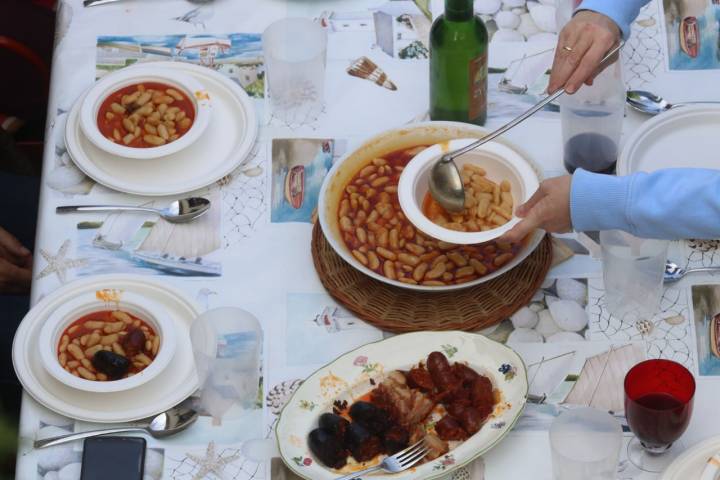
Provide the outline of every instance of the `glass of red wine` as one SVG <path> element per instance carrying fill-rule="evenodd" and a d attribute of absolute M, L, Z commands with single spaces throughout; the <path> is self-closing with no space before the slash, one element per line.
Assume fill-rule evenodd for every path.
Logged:
<path fill-rule="evenodd" d="M 677 441 L 686 430 L 691 416 L 696 385 L 693 374 L 679 363 L 662 359 L 655 359 L 642 362 L 634 366 L 627 374 L 624 381 L 625 399 L 625 412 L 628 424 L 635 436 L 628 445 L 628 458 L 636 467 L 649 472 L 662 472 L 680 451 L 670 448 Z"/>

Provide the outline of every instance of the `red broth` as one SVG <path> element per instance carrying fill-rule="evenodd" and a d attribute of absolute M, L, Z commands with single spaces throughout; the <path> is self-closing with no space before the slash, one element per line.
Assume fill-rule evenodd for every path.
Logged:
<path fill-rule="evenodd" d="M 184 92 L 169 85 L 156 82 L 146 82 L 127 86 L 112 93 L 103 102 L 98 111 L 97 122 L 100 132 L 109 140 L 120 145 L 138 148 L 151 148 L 173 142 L 184 135 L 191 127 L 195 118 L 195 108 L 193 103 Z"/>
<path fill-rule="evenodd" d="M 129 377 L 145 369 L 156 358 L 160 345 L 160 338 L 151 326 L 145 321 L 126 312 L 105 310 L 91 313 L 81 317 L 66 327 L 57 348 L 58 361 L 65 370 L 74 375 L 89 380 L 103 381 Z M 95 355 L 102 350 L 113 353 L 127 359 L 129 366 L 126 372 L 116 378 L 99 368 Z"/>

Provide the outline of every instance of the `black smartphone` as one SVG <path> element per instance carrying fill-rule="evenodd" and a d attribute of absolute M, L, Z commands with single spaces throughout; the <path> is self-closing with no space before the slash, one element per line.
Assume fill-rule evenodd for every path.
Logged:
<path fill-rule="evenodd" d="M 146 439 L 139 437 L 110 437 L 103 436 L 85 439 L 84 443 L 81 473 L 81 480 L 143 480 L 146 445 Z"/>

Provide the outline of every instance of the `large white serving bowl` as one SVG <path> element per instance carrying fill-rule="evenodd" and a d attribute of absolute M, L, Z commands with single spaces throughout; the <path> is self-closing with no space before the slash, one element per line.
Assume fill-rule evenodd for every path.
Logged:
<path fill-rule="evenodd" d="M 377 273 L 361 264 L 350 252 L 343 240 L 337 215 L 338 208 L 344 187 L 358 171 L 372 160 L 395 151 L 422 145 L 433 145 L 457 139 L 480 138 L 488 133 L 486 129 L 468 124 L 453 122 L 424 122 L 389 130 L 370 138 L 336 162 L 327 174 L 320 190 L 318 206 L 318 218 L 324 234 L 332 248 L 352 267 L 369 276 L 384 283 L 402 288 L 421 291 L 444 291 L 462 289 L 488 281 L 501 275 L 513 268 L 525 259 L 540 243 L 545 233 L 539 229 L 525 239 L 524 244 L 515 257 L 501 268 L 492 273 L 469 282 L 457 285 L 437 286 L 413 285 L 390 279 Z M 531 167 L 539 181 L 542 177 L 541 171 L 525 151 L 505 139 L 499 139 L 494 142 L 517 152 Z"/>
<path fill-rule="evenodd" d="M 150 64 L 119 70 L 104 77 L 91 87 L 85 97 L 79 113 L 79 121 L 82 132 L 92 144 L 110 154 L 125 158 L 140 159 L 150 159 L 168 156 L 187 148 L 202 136 L 210 121 L 211 113 L 211 100 L 206 88 L 199 80 L 181 72 Z M 132 147 L 110 141 L 101 132 L 97 124 L 98 111 L 108 96 L 127 86 L 152 82 L 166 84 L 183 93 L 191 102 L 195 110 L 195 117 L 188 131 L 178 139 L 160 146 L 143 148 Z"/>
<path fill-rule="evenodd" d="M 428 183 L 432 168 L 444 153 L 451 152 L 475 142 L 475 138 L 453 140 L 435 145 L 421 152 L 411 160 L 401 174 L 398 189 L 399 202 L 404 214 L 414 226 L 429 236 L 447 242 L 457 244 L 478 244 L 496 239 L 509 230 L 521 220 L 515 216 L 504 225 L 485 231 L 465 232 L 448 229 L 434 223 L 422 213 L 423 201 L 429 189 Z M 483 168 L 486 172 L 486 178 L 498 184 L 505 179 L 510 182 L 514 207 L 528 201 L 539 186 L 539 176 L 531 163 L 517 151 L 504 144 L 491 141 L 453 160 L 461 171 L 464 164 L 472 164 Z"/>
<path fill-rule="evenodd" d="M 164 308 L 157 303 L 143 296 L 128 292 L 123 293 L 119 300 L 110 302 L 99 301 L 93 291 L 74 297 L 51 313 L 41 329 L 38 341 L 38 347 L 42 363 L 47 372 L 56 379 L 66 385 L 79 390 L 98 393 L 117 392 L 134 389 L 158 376 L 169 364 L 174 355 L 176 347 L 176 339 L 172 321 Z M 138 373 L 130 377 L 112 381 L 95 381 L 77 377 L 66 371 L 59 362 L 57 353 L 62 334 L 69 325 L 80 318 L 91 313 L 111 310 L 121 310 L 145 321 L 160 337 L 160 345 L 157 355 L 150 365 Z"/>

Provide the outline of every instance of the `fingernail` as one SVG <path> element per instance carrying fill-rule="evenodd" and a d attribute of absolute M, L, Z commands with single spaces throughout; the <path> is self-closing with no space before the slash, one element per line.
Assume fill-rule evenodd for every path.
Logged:
<path fill-rule="evenodd" d="M 30 255 L 31 253 L 31 251 L 25 247 L 23 246 L 21 246 L 20 251 L 21 255 L 26 256 Z"/>

